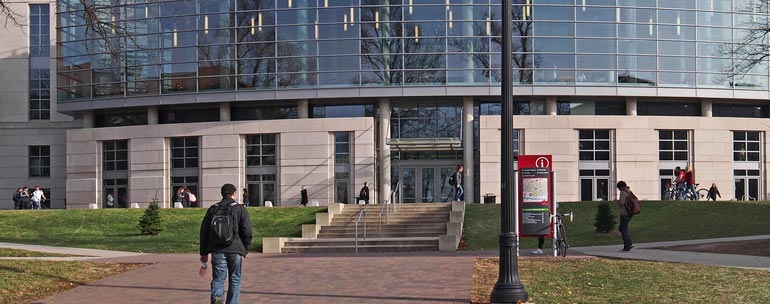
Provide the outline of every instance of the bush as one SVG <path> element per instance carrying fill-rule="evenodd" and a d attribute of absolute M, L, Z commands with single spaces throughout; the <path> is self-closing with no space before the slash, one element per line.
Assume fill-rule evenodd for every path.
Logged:
<path fill-rule="evenodd" d="M 160 215 L 157 197 L 152 199 L 149 206 L 145 211 L 141 218 L 137 227 L 143 235 L 157 235 L 163 230 L 162 225 L 162 221 Z"/>
<path fill-rule="evenodd" d="M 596 228 L 596 232 L 604 233 L 608 233 L 614 229 L 616 223 L 617 223 L 615 214 L 614 214 L 610 205 L 608 202 L 603 202 L 598 204 L 598 208 L 594 224 Z"/>

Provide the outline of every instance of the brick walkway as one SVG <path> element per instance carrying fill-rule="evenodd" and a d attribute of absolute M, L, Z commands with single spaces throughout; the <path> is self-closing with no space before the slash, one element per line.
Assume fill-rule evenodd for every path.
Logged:
<path fill-rule="evenodd" d="M 244 275 L 241 291 L 241 303 L 469 303 L 474 260 L 478 254 L 473 256 L 450 254 L 434 253 L 400 253 L 345 255 L 282 255 L 250 254 L 244 261 Z M 198 255 L 149 255 L 112 259 L 116 262 L 135 262 L 154 263 L 143 268 L 113 277 L 107 278 L 36 303 L 208 303 L 210 272 L 205 280 L 198 279 L 197 272 L 199 266 Z"/>

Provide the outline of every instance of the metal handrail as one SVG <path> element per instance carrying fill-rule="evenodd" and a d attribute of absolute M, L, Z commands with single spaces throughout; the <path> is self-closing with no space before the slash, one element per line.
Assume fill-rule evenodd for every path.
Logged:
<path fill-rule="evenodd" d="M 381 238 L 382 226 L 382 217 L 384 213 L 386 217 L 386 223 L 389 224 L 389 217 L 388 213 L 387 208 L 389 202 L 387 198 L 382 205 L 379 210 L 379 223 L 378 221 L 379 227 L 379 235 Z"/>
<path fill-rule="evenodd" d="M 358 225 L 362 218 L 363 218 L 363 227 L 364 225 L 363 239 L 366 240 L 366 212 L 363 208 L 356 214 L 355 231 L 355 251 L 357 254 L 358 250 Z"/>

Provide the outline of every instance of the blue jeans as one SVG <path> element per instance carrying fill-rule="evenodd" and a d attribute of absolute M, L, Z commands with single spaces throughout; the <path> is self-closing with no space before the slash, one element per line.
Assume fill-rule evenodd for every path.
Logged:
<path fill-rule="evenodd" d="M 628 225 L 630 221 L 630 217 L 626 215 L 621 215 L 620 218 L 619 230 L 622 236 L 622 237 L 624 244 L 624 250 L 628 250 L 633 244 L 630 234 L 628 230 Z"/>
<path fill-rule="evenodd" d="M 211 282 L 211 303 L 214 303 L 215 296 L 216 297 L 224 298 L 224 286 L 225 278 L 229 277 L 229 288 L 227 293 L 226 304 L 238 304 L 239 298 L 242 269 L 242 256 L 236 253 L 211 253 L 211 260 L 213 278 Z"/>
<path fill-rule="evenodd" d="M 35 210 L 40 210 L 41 208 L 41 202 L 39 201 L 32 201 L 32 209 Z"/>
<path fill-rule="evenodd" d="M 460 201 L 462 196 L 464 192 L 464 191 L 462 186 L 458 186 L 455 188 L 455 192 L 454 199 L 456 201 Z"/>

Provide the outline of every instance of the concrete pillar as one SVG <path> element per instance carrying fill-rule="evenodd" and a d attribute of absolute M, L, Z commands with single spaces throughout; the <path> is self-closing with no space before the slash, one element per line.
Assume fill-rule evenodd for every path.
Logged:
<path fill-rule="evenodd" d="M 475 199 L 474 187 L 475 183 L 474 178 L 474 174 L 475 170 L 474 165 L 474 150 L 473 113 L 474 99 L 471 97 L 463 97 L 463 143 L 463 155 L 464 177 L 463 187 L 464 193 L 464 199 L 466 203 L 474 203 Z"/>
<path fill-rule="evenodd" d="M 390 148 L 387 144 L 387 139 L 390 133 L 390 120 L 391 110 L 389 98 L 380 98 L 378 106 L 380 113 L 380 124 L 378 140 L 380 150 L 378 162 L 380 167 L 379 174 L 379 193 L 380 203 L 384 203 L 384 200 L 389 199 L 389 195 L 391 190 L 391 159 Z"/>
<path fill-rule="evenodd" d="M 546 112 L 548 115 L 555 116 L 558 114 L 557 109 L 557 98 L 554 96 L 549 96 L 547 97 L 546 98 Z"/>
<path fill-rule="evenodd" d="M 159 120 L 158 106 L 150 106 L 147 108 L 148 124 L 151 125 L 157 125 Z"/>
<path fill-rule="evenodd" d="M 309 101 L 306 99 L 301 99 L 297 101 L 298 113 L 298 118 L 303 119 L 309 118 Z"/>
<path fill-rule="evenodd" d="M 220 121 L 227 122 L 227 121 L 231 121 L 231 104 L 228 102 L 222 102 L 224 103 L 220 103 L 219 112 L 220 110 Z"/>
<path fill-rule="evenodd" d="M 702 101 L 702 116 L 705 117 L 713 117 L 713 103 L 711 100 L 707 99 Z"/>
<path fill-rule="evenodd" d="M 83 128 L 93 128 L 94 126 L 94 115 L 92 111 L 84 111 L 83 113 L 82 111 Z"/>
<path fill-rule="evenodd" d="M 637 116 L 637 101 L 636 97 L 627 97 L 626 100 L 626 115 L 631 116 Z"/>

